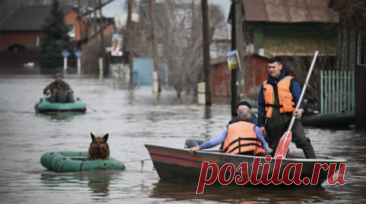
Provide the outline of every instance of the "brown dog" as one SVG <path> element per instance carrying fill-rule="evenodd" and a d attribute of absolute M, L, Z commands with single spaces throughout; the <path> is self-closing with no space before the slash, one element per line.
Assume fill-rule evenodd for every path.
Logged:
<path fill-rule="evenodd" d="M 109 146 L 107 142 L 108 138 L 108 134 L 104 135 L 103 137 L 101 136 L 95 136 L 91 133 L 92 142 L 91 142 L 88 153 L 87 160 L 87 161 L 100 159 L 107 160 L 109 159 L 110 153 Z"/>

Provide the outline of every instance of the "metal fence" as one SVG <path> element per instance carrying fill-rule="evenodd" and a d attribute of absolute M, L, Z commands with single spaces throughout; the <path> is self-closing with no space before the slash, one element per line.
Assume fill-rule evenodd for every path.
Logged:
<path fill-rule="evenodd" d="M 324 70 L 321 70 L 321 80 L 320 85 L 321 91 L 320 95 L 321 101 L 321 113 L 330 113 L 344 111 L 355 111 L 355 77 L 353 71 L 344 71 L 332 70 L 328 71 Z"/>

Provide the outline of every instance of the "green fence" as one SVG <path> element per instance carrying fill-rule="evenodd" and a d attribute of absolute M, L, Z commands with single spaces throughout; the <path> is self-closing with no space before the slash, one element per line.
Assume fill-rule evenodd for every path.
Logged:
<path fill-rule="evenodd" d="M 347 111 L 355 111 L 355 90 L 354 86 L 355 80 L 354 71 L 337 71 L 333 70 L 329 71 L 321 70 L 321 80 L 320 84 L 321 92 L 321 113 L 327 113 L 338 112 L 346 110 Z"/>

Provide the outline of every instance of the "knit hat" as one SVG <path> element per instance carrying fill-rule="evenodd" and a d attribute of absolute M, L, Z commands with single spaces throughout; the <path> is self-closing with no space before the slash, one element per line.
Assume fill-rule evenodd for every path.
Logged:
<path fill-rule="evenodd" d="M 251 105 L 246 101 L 242 101 L 237 104 L 237 108 L 241 105 L 245 105 L 249 107 L 249 109 L 251 109 Z"/>
<path fill-rule="evenodd" d="M 57 77 L 63 77 L 63 74 L 61 73 L 57 73 L 53 76 L 56 78 Z"/>

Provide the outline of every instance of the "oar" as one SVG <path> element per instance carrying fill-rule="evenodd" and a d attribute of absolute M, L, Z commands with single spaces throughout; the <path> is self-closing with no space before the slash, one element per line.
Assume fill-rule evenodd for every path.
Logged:
<path fill-rule="evenodd" d="M 97 111 L 93 109 L 84 102 L 85 105 L 93 111 L 95 112 Z"/>
<path fill-rule="evenodd" d="M 281 138 L 280 140 L 275 154 L 275 158 L 280 157 L 285 158 L 287 151 L 288 148 L 292 139 L 292 134 L 291 130 L 293 126 L 296 117 L 297 116 L 293 115 L 288 129 Z M 295 112 L 299 109 L 300 105 L 306 90 L 310 76 L 312 72 L 318 53 L 318 51 L 316 51 L 314 55 L 312 63 L 308 74 L 305 82 L 299 99 L 296 106 Z"/>
<path fill-rule="evenodd" d="M 28 114 L 30 110 L 34 108 L 34 106 L 32 106 L 27 112 Z M 45 96 L 44 94 L 44 98 L 48 98 L 48 95 L 50 94 L 46 94 Z"/>

